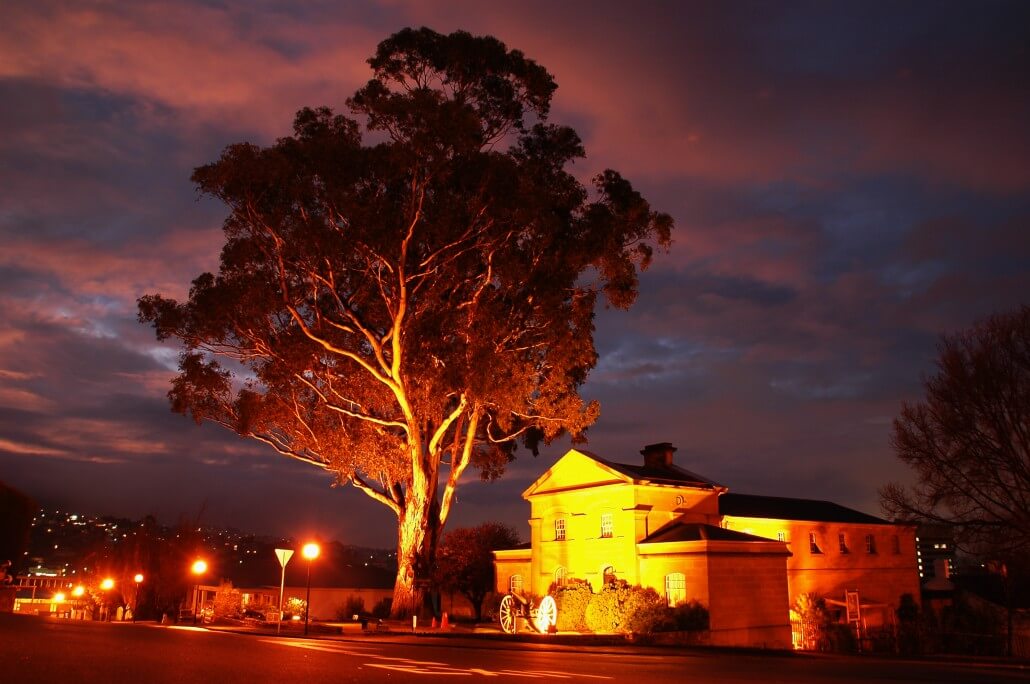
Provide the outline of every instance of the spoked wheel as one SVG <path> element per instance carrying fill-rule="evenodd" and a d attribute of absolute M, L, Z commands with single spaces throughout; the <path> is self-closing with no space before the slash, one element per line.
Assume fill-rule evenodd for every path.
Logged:
<path fill-rule="evenodd" d="M 516 618 L 514 600 L 511 595 L 507 595 L 502 598 L 499 609 L 499 620 L 502 630 L 508 634 L 514 634 L 516 625 L 515 622 Z"/>
<path fill-rule="evenodd" d="M 537 630 L 541 633 L 548 633 L 551 627 L 556 624 L 557 611 L 555 599 L 552 596 L 548 595 L 542 599 L 537 611 L 536 624 Z"/>

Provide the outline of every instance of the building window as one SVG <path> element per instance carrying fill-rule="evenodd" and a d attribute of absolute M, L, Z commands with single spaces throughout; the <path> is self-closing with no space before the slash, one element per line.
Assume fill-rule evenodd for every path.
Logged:
<path fill-rule="evenodd" d="M 875 554 L 876 550 L 875 537 L 871 534 L 867 534 L 865 537 L 866 552 L 869 554 Z"/>
<path fill-rule="evenodd" d="M 521 595 L 523 591 L 523 579 L 522 575 L 517 574 L 511 576 L 509 580 L 509 593 L 519 594 Z"/>
<path fill-rule="evenodd" d="M 685 583 L 685 575 L 681 573 L 671 573 L 665 576 L 665 590 L 668 606 L 673 607 L 682 603 L 686 600 Z"/>
<path fill-rule="evenodd" d="M 778 531 L 777 534 L 777 540 L 781 542 L 786 542 L 786 533 L 782 531 Z"/>
<path fill-rule="evenodd" d="M 810 553 L 817 554 L 821 553 L 818 543 L 816 533 L 810 531 L 809 535 Z"/>
<path fill-rule="evenodd" d="M 892 552 L 896 555 L 901 553 L 900 543 L 900 539 L 898 535 L 893 535 L 892 540 Z"/>
<path fill-rule="evenodd" d="M 563 566 L 559 566 L 554 572 L 554 582 L 556 586 L 564 586 L 567 581 L 567 569 Z"/>
<path fill-rule="evenodd" d="M 614 584 L 616 580 L 616 576 L 614 567 L 609 565 L 604 568 L 602 572 L 603 584 L 605 585 Z"/>
<path fill-rule="evenodd" d="M 603 513 L 601 516 L 601 538 L 611 538 L 613 535 L 613 520 L 612 513 Z"/>
<path fill-rule="evenodd" d="M 565 518 L 559 518 L 554 521 L 555 531 L 555 541 L 563 541 L 566 539 L 566 535 Z"/>
<path fill-rule="evenodd" d="M 843 533 L 839 533 L 838 536 L 839 550 L 841 554 L 846 554 L 849 552 L 848 549 L 846 535 Z"/>

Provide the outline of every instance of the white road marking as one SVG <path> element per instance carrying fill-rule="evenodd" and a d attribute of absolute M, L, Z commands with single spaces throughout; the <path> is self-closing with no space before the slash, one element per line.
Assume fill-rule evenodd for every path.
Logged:
<path fill-rule="evenodd" d="M 372 663 L 366 663 L 365 666 L 370 667 L 413 674 L 436 675 L 471 676 L 472 672 L 451 668 L 442 668 L 420 669 L 402 666 Z"/>
<path fill-rule="evenodd" d="M 347 646 L 330 642 L 290 641 L 275 639 L 262 639 L 262 642 L 322 652 L 364 657 L 386 662 L 365 662 L 363 666 L 412 674 L 465 676 L 478 675 L 486 677 L 496 677 L 502 675 L 532 679 L 589 679 L 612 680 L 612 676 L 595 675 L 545 670 L 507 670 L 493 671 L 481 668 L 461 668 L 452 666 L 442 662 L 413 660 L 409 658 L 388 656 L 362 650 L 355 650 Z"/>

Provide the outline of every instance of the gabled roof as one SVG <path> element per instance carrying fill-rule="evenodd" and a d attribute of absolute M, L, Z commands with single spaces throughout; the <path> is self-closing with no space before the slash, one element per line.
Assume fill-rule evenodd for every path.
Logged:
<path fill-rule="evenodd" d="M 677 520 L 669 523 L 645 538 L 639 543 L 650 543 L 696 541 L 704 540 L 709 541 L 758 542 L 768 543 L 773 540 L 707 524 L 682 522 Z"/>
<path fill-rule="evenodd" d="M 710 489 L 720 486 L 716 482 L 692 472 L 674 465 L 659 467 L 650 467 L 643 465 L 633 465 L 615 462 L 603 459 L 591 452 L 577 449 L 581 453 L 588 456 L 599 463 L 629 478 L 636 484 L 650 483 L 659 484 L 668 484 Z"/>
<path fill-rule="evenodd" d="M 723 515 L 757 518 L 867 524 L 891 524 L 889 521 L 851 509 L 829 501 L 729 493 L 724 493 L 719 496 L 719 512 Z"/>

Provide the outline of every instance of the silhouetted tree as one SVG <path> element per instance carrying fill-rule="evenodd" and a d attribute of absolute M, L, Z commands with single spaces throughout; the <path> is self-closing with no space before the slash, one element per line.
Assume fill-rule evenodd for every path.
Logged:
<path fill-rule="evenodd" d="M 894 424 L 892 443 L 899 458 L 915 471 L 916 481 L 910 488 L 894 483 L 880 490 L 884 511 L 895 517 L 942 522 L 954 526 L 957 540 L 970 550 L 1024 568 L 1030 551 L 1030 307 L 1024 306 L 1015 312 L 991 317 L 965 332 L 942 338 L 937 374 L 925 381 L 926 399 L 914 404 L 905 404 Z"/>
<path fill-rule="evenodd" d="M 436 584 L 443 591 L 455 591 L 467 598 L 473 607 L 476 622 L 482 619 L 482 603 L 487 594 L 494 590 L 494 571 L 492 551 L 512 548 L 520 544 L 519 534 L 512 528 L 498 523 L 485 523 L 475 527 L 455 529 L 444 536 L 437 555 Z"/>
<path fill-rule="evenodd" d="M 150 294 L 139 301 L 140 320 L 153 324 L 159 339 L 176 338 L 184 345 L 179 374 L 170 393 L 173 408 L 263 442 L 282 454 L 326 469 L 392 510 L 398 518 L 398 573 L 393 602 L 394 615 L 406 614 L 421 605 L 420 580 L 429 580 L 433 555 L 461 476 L 471 464 L 486 480 L 500 476 L 519 441 L 533 449 L 567 431 L 578 439 L 600 413 L 597 404 L 583 402 L 577 391 L 598 358 L 593 343 L 593 311 L 599 293 L 613 306 L 628 307 L 636 296 L 637 269 L 648 266 L 654 246 L 669 246 L 672 220 L 657 212 L 616 171 L 603 171 L 589 192 L 565 167 L 585 153 L 573 129 L 545 123 L 556 83 L 544 68 L 494 39 L 457 32 L 446 36 L 424 29 L 405 29 L 382 42 L 369 62 L 375 76 L 348 101 L 353 120 L 324 108 L 299 111 L 292 135 L 265 149 L 244 143 L 227 147 L 219 161 L 197 169 L 193 177 L 201 192 L 221 199 L 229 208 L 219 273 L 198 276 L 185 303 Z"/>
<path fill-rule="evenodd" d="M 21 492 L 0 482 L 0 563 L 10 562 L 10 566 L 4 566 L 11 577 L 24 566 L 24 552 L 28 546 L 32 517 L 39 508 L 30 498 Z M 0 578 L 6 573 L 0 571 Z"/>

